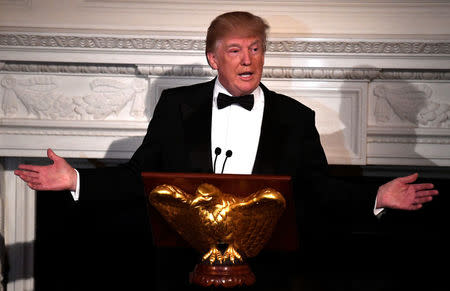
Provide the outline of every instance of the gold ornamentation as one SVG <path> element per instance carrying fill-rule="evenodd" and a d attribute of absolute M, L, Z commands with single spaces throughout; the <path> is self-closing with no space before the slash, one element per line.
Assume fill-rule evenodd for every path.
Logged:
<path fill-rule="evenodd" d="M 179 234 L 189 243 L 203 255 L 203 261 L 212 264 L 232 264 L 243 261 L 244 257 L 254 257 L 259 253 L 269 239 L 281 214 L 285 208 L 286 202 L 280 192 L 270 188 L 265 188 L 245 197 L 239 197 L 229 194 L 222 193 L 216 186 L 204 183 L 198 187 L 195 194 L 189 194 L 175 186 L 166 184 L 155 187 L 149 195 L 150 202 Z M 225 251 L 220 250 L 222 246 L 226 247 Z"/>

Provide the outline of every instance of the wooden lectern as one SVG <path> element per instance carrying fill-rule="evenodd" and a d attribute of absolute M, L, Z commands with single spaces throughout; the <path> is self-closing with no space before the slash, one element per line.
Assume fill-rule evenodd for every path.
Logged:
<path fill-rule="evenodd" d="M 177 187 L 188 193 L 195 193 L 199 185 L 206 183 L 213 185 L 218 188 L 224 193 L 231 194 L 238 197 L 245 197 L 262 189 L 267 188 L 271 188 L 281 193 L 286 202 L 286 206 L 278 221 L 272 235 L 265 245 L 265 249 L 288 251 L 294 251 L 298 249 L 299 243 L 295 214 L 295 209 L 292 191 L 291 177 L 287 176 L 261 175 L 210 174 L 198 173 L 172 173 L 144 172 L 142 175 L 146 193 L 148 195 L 157 187 L 161 185 L 172 185 Z M 169 224 L 155 208 L 149 202 L 149 212 L 154 239 L 156 246 L 163 247 L 185 247 L 189 245 Z M 229 278 L 215 279 L 204 279 L 199 280 L 197 275 L 191 273 L 191 282 L 205 287 L 212 285 L 226 287 L 233 287 L 237 285 L 250 285 L 254 282 L 254 276 L 249 269 L 242 272 L 250 272 L 253 276 L 253 278 L 248 279 L 243 279 L 232 282 Z M 243 266 L 236 267 L 231 272 L 227 266 L 218 271 L 217 267 L 213 267 L 202 265 L 197 265 L 192 273 L 201 272 L 206 268 L 210 272 L 214 273 L 216 277 L 222 273 L 226 276 L 234 276 L 242 270 Z"/>

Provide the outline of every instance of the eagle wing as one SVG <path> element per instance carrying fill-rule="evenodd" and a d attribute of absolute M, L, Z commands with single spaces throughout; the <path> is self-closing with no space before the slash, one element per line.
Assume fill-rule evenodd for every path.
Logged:
<path fill-rule="evenodd" d="M 154 188 L 150 193 L 148 198 L 150 202 L 158 211 L 170 225 L 174 229 L 180 234 L 182 238 L 188 242 L 193 247 L 202 253 L 208 250 L 211 244 L 215 243 L 213 239 L 207 235 L 204 229 L 201 218 L 198 214 L 196 209 L 190 206 L 193 196 L 183 191 L 178 187 L 170 185 L 161 185 Z"/>
<path fill-rule="evenodd" d="M 258 254 L 270 238 L 278 220 L 285 208 L 286 202 L 281 193 L 273 189 L 265 188 L 246 197 L 237 201 L 232 207 L 227 219 L 233 229 L 231 240 L 238 252 L 248 257 L 253 257 Z"/>

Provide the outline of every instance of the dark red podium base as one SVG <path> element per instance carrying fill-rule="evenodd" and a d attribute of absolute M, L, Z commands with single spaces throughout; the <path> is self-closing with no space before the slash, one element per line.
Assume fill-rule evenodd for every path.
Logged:
<path fill-rule="evenodd" d="M 255 283 L 256 279 L 255 275 L 247 264 L 229 265 L 212 265 L 200 263 L 195 266 L 194 271 L 190 273 L 190 283 L 206 287 L 210 286 L 231 288 L 233 287 L 247 285 L 245 286 L 249 286 Z"/>

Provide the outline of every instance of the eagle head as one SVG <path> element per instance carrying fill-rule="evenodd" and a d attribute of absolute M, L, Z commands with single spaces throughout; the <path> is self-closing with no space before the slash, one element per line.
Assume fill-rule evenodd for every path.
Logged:
<path fill-rule="evenodd" d="M 194 198 L 191 202 L 192 207 L 193 206 L 199 206 L 205 204 L 209 204 L 213 203 L 213 204 L 221 197 L 222 193 L 218 188 L 210 184 L 204 183 L 197 188 Z"/>

